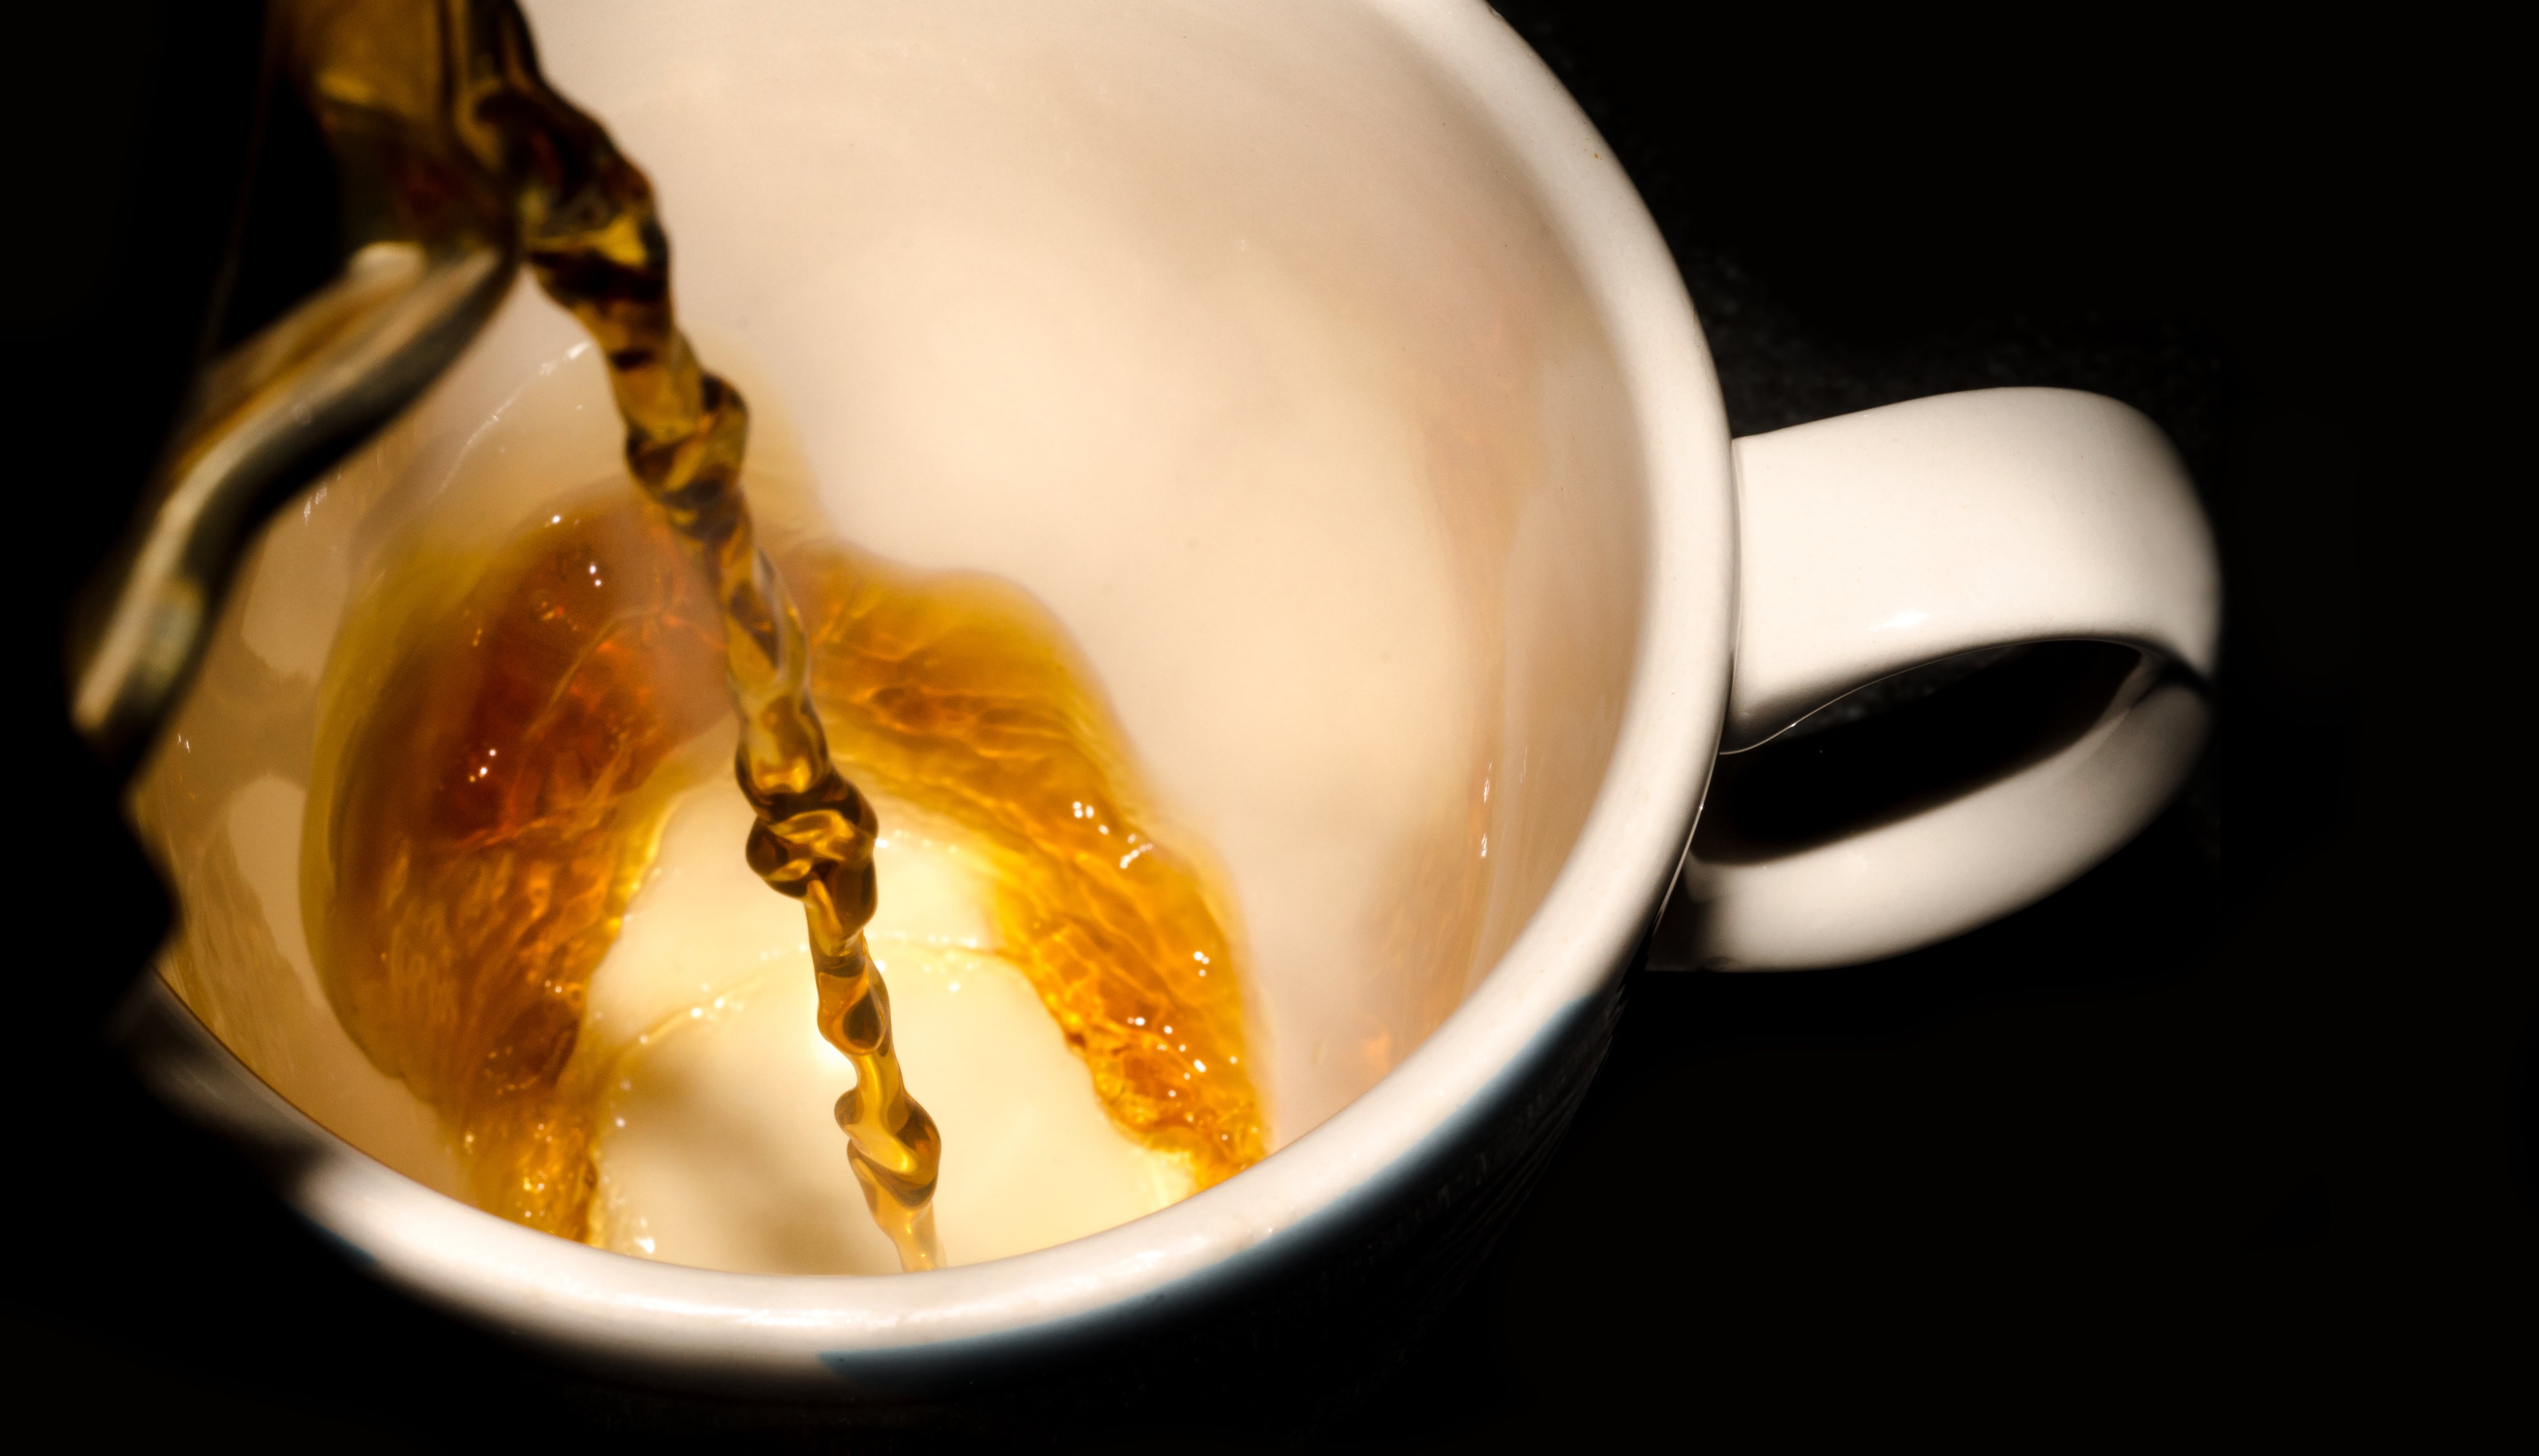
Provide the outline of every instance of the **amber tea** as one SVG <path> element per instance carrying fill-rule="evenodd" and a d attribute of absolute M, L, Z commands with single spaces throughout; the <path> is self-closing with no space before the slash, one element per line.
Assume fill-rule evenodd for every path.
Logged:
<path fill-rule="evenodd" d="M 641 504 L 592 502 L 493 564 L 456 613 L 403 645 L 389 686 L 344 747 L 319 952 L 330 996 L 357 1044 L 446 1119 L 480 1206 L 568 1238 L 590 1232 L 594 1102 L 615 1068 L 574 1072 L 587 991 L 658 841 L 675 752 L 730 710 L 740 723 L 733 774 L 754 815 L 745 856 L 769 887 L 802 902 L 822 1035 L 854 1068 L 834 1112 L 871 1212 L 910 1270 L 942 1262 L 932 1212 L 941 1137 L 907 1086 L 894 1046 L 889 992 L 862 937 L 876 900 L 876 813 L 832 758 L 835 747 L 910 800 L 967 828 L 994 855 L 1000 938 L 1093 1076 L 1096 1096 L 1121 1128 L 1187 1158 L 1201 1187 L 1261 1156 L 1261 1125 L 1241 1059 L 1239 973 L 1227 940 L 1190 872 L 1127 812 L 1135 799 L 1094 696 L 1072 679 L 1047 627 L 982 588 L 918 583 L 838 551 L 804 560 L 812 628 L 757 540 L 741 480 L 749 418 L 737 391 L 704 368 L 674 321 L 667 241 L 645 178 L 597 126 L 544 85 L 517 13 L 499 6 L 481 26 L 469 105 L 518 185 L 523 250 L 543 289 L 593 333 L 607 364 Z M 354 75 L 381 59 L 349 46 L 329 61 Z"/>

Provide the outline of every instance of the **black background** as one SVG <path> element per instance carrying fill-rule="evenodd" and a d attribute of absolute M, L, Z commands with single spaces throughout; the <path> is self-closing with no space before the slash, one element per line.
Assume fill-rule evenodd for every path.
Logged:
<path fill-rule="evenodd" d="M 1741 434 L 1944 390 L 2024 383 L 2099 390 L 2146 410 L 2180 445 L 2222 536 L 2230 597 L 2218 743 L 2184 797 L 2134 844 L 2068 890 L 1999 925 L 1893 962 L 1801 976 L 1633 973 L 1617 1043 L 1545 1182 L 1487 1270 L 1369 1407 L 1309 1442 L 1383 1450 L 1811 1431 L 1839 1423 L 1957 1431 L 2000 1425 L 2054 1440 L 2231 1416 L 2276 1427 L 2366 1409 L 2431 1423 L 2527 1378 L 2539 1212 L 2528 959 L 2477 929 L 2519 904 L 2521 770 L 2504 766 L 2518 657 L 2460 645 L 2499 606 L 2525 466 L 2496 469 L 2459 440 L 2516 409 L 2483 349 L 2527 321 L 2480 210 L 2505 180 L 2459 162 L 2478 124 L 2467 69 L 2436 65 L 2405 35 L 2247 32 L 2147 12 L 2060 26 L 1504 1 L 1499 7 L 1577 95 L 1646 196 L 1692 290 Z M 155 931 L 113 889 L 120 862 L 74 828 L 18 876 L 23 996 L 13 1039 L 5 1336 L 13 1420 L 106 1437 L 214 1434 L 380 1448 L 652 1443 L 614 1396 L 404 1304 L 335 1264 L 226 1152 L 172 1123 L 93 1043 L 97 971 Z M 225 31 L 159 6 L 98 4 L 36 27 L 24 54 L 66 56 L 49 85 L 19 88 L 22 210 L 10 226 L 6 335 L 46 533 L 93 553 L 129 498 L 189 355 L 147 345 L 148 318 L 204 288 L 186 260 L 217 255 L 223 149 L 243 133 L 234 98 L 207 85 Z M 1224 1406 L 1272 1429 L 1152 1429 L 1127 1414 L 1112 1445 L 1281 1448 L 1288 1398 L 1225 1369 Z M 19 547 L 16 575 L 51 628 L 22 655 L 48 662 L 74 556 Z M 145 184 L 194 200 L 163 216 L 139 201 Z M 71 796 L 78 776 L 36 766 L 39 789 Z M 92 926 L 47 948 L 34 920 Z"/>

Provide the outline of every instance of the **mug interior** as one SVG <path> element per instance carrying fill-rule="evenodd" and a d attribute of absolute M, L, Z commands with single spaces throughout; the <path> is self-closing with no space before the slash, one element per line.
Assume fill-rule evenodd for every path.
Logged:
<path fill-rule="evenodd" d="M 1607 782 L 1650 645 L 1652 458 L 1610 296 L 1582 270 L 1580 231 L 1486 103 L 1384 9 L 1367 6 L 767 0 L 721 4 L 528 3 L 551 79 L 606 124 L 662 196 L 683 323 L 753 403 L 752 497 L 772 530 L 834 534 L 907 564 L 997 573 L 1049 605 L 1094 669 L 1166 810 L 1215 853 L 1249 953 L 1248 1010 L 1276 1149 L 1335 1116 L 1421 1046 L 1500 961 L 1562 875 Z M 328 811 L 315 745 L 364 678 L 334 650 L 346 621 L 420 557 L 486 552 L 560 497 L 623 476 L 603 376 L 575 325 L 523 284 L 470 354 L 412 412 L 271 523 L 238 579 L 200 677 L 147 771 L 136 800 L 184 908 L 161 972 L 196 1017 L 267 1085 L 351 1145 L 432 1188 L 456 1189 L 432 1113 L 363 1060 L 333 1016 L 302 923 L 302 831 Z M 1628 190 L 1600 157 L 1594 185 Z"/>

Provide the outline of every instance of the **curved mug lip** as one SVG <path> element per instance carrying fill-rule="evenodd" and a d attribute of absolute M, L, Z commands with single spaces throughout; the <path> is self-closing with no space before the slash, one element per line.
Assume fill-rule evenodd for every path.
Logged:
<path fill-rule="evenodd" d="M 187 1044 L 139 1049 L 154 1083 L 283 1159 L 288 1200 L 349 1257 L 416 1297 L 586 1361 L 640 1367 L 713 1385 L 781 1386 L 854 1394 L 993 1352 L 1011 1357 L 1270 1272 L 1349 1226 L 1507 1106 L 1530 1069 L 1566 1036 L 1625 964 L 1672 880 L 1687 842 L 1723 722 L 1733 625 L 1735 503 L 1728 432 L 1715 372 L 1680 275 L 1644 204 L 1591 123 L 1542 61 L 1481 0 L 1358 0 L 1453 83 L 1522 173 L 1574 261 L 1617 363 L 1636 430 L 1646 521 L 1645 581 L 1631 688 L 1602 785 L 1554 885 L 1496 965 L 1434 1032 L 1368 1092 L 1249 1170 L 1164 1210 L 1070 1243 L 979 1264 L 898 1276 L 758 1276 L 654 1263 L 557 1239 L 467 1206 L 391 1171 L 298 1111 L 221 1047 L 155 975 L 139 1014 Z"/>

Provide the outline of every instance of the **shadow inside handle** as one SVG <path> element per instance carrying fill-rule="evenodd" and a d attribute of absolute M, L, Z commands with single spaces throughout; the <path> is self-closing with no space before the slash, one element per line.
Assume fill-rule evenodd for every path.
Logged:
<path fill-rule="evenodd" d="M 1933 662 L 1856 690 L 1762 746 L 1719 760 L 1693 841 L 1692 856 L 1708 864 L 1740 864 L 1776 858 L 1915 814 L 2009 775 L 2069 746 L 2103 718 L 2144 657 L 2137 648 L 2114 643 L 2064 640 L 1984 649 Z"/>

